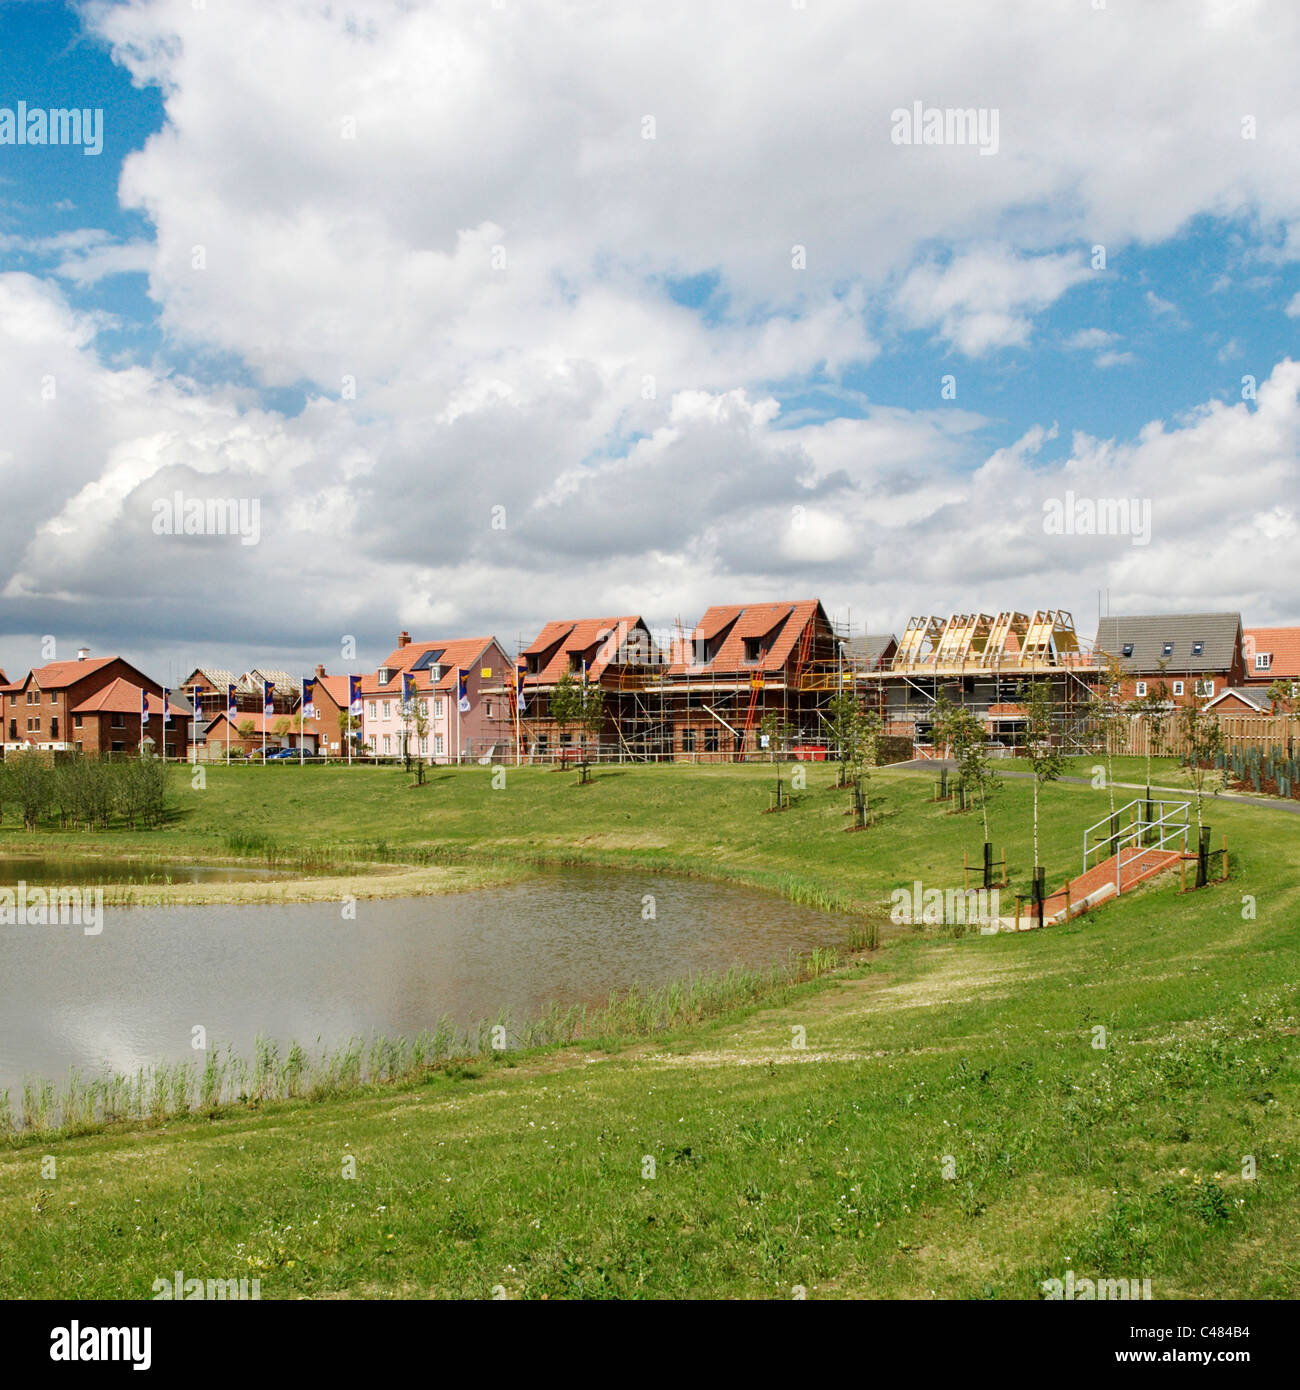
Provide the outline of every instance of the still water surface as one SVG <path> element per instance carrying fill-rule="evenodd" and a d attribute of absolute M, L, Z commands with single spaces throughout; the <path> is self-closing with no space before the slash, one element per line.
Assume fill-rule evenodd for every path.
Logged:
<path fill-rule="evenodd" d="M 30 886 L 91 887 L 112 884 L 223 883 L 303 877 L 301 872 L 240 865 L 193 864 L 117 858 L 0 855 L 0 886 L 14 888 L 23 881 Z"/>
<path fill-rule="evenodd" d="M 845 941 L 850 919 L 790 904 L 782 898 L 734 886 L 655 875 L 565 869 L 504 888 L 449 896 L 357 901 L 355 920 L 344 920 L 338 903 L 105 909 L 103 934 L 86 937 L 78 927 L 0 927 L 0 1088 L 14 1091 L 26 1075 L 61 1081 L 74 1066 L 86 1076 L 106 1068 L 124 1073 L 159 1060 L 194 1060 L 190 1030 L 201 1023 L 210 1039 L 250 1058 L 257 1033 L 317 1050 L 376 1032 L 408 1037 L 433 1028 L 444 1014 L 462 1027 L 506 1009 L 516 1023 L 541 1014 L 550 1003 L 601 1003 L 611 990 L 634 983 L 654 986 L 695 973 L 777 963 L 794 951 Z M 642 917 L 647 894 L 653 897 L 654 920 Z"/>

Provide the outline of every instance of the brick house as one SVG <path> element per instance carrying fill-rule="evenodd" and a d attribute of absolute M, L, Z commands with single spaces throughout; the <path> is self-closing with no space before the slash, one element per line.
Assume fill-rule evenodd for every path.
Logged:
<path fill-rule="evenodd" d="M 1244 635 L 1245 687 L 1265 689 L 1278 679 L 1300 683 L 1300 627 L 1246 628 Z"/>
<path fill-rule="evenodd" d="M 1205 709 L 1220 714 L 1251 715 L 1265 716 L 1271 714 L 1273 703 L 1261 686 L 1252 687 L 1227 687 L 1206 703 Z"/>
<path fill-rule="evenodd" d="M 520 720 L 525 755 L 545 760 L 564 748 L 575 751 L 592 736 L 571 726 L 561 730 L 552 716 L 549 702 L 557 685 L 565 675 L 599 685 L 605 693 L 603 728 L 595 742 L 603 747 L 637 746 L 643 741 L 648 721 L 639 715 L 636 692 L 656 665 L 656 651 L 649 629 L 639 615 L 549 621 L 521 655 L 525 704 Z M 508 697 L 504 705 L 507 718 L 513 713 Z"/>
<path fill-rule="evenodd" d="M 264 745 L 268 752 L 282 748 L 298 749 L 301 743 L 309 754 L 317 750 L 317 734 L 310 721 L 300 737 L 295 716 L 276 713 L 266 717 L 260 708 L 256 711 L 238 711 L 232 722 L 224 710 L 209 722 L 199 737 L 199 756 L 201 760 L 217 762 L 225 760 L 228 742 L 231 757 L 241 757 L 260 752 Z M 287 721 L 290 726 L 282 731 L 280 726 Z"/>
<path fill-rule="evenodd" d="M 348 675 L 328 675 L 323 665 L 317 664 L 314 675 L 315 685 L 312 700 L 316 715 L 307 721 L 307 729 L 316 731 L 318 750 L 332 757 L 347 756 L 339 717 L 348 709 Z"/>
<path fill-rule="evenodd" d="M 154 708 L 145 734 L 159 750 L 164 727 L 161 706 L 162 686 L 120 657 L 91 658 L 87 649 L 81 649 L 76 660 L 52 662 L 32 670 L 22 681 L 9 683 L 0 696 L 3 712 L 3 752 L 8 753 L 33 747 L 51 751 L 138 752 L 141 740 L 141 691 L 148 691 Z M 166 733 L 168 757 L 183 757 L 188 739 L 190 707 L 177 697 L 169 701 L 173 716 Z"/>
<path fill-rule="evenodd" d="M 787 726 L 791 744 L 797 747 L 825 739 L 820 712 L 829 697 L 841 688 L 844 677 L 841 644 L 819 600 L 813 600 L 711 606 L 689 636 L 675 643 L 665 676 L 664 703 L 668 713 L 673 756 L 695 760 L 716 761 L 746 756 L 760 751 L 760 722 L 773 714 Z"/>
<path fill-rule="evenodd" d="M 448 763 L 488 755 L 501 740 L 499 707 L 507 698 L 500 687 L 512 663 L 494 636 L 413 643 L 408 632 L 402 631 L 397 646 L 378 668 L 362 678 L 362 737 L 369 754 L 382 757 L 403 757 L 410 741 L 410 755 L 432 763 Z M 403 715 L 403 675 L 411 677 L 416 702 L 429 723 L 423 738 Z M 458 685 L 463 675 L 469 710 L 459 710 Z M 346 678 L 341 696 L 346 700 Z"/>
<path fill-rule="evenodd" d="M 1100 620 L 1093 652 L 1099 662 L 1107 655 L 1116 657 L 1124 674 L 1118 694 L 1126 701 L 1145 696 L 1164 680 L 1172 704 L 1208 703 L 1225 689 L 1244 685 L 1243 631 L 1239 612 L 1104 617 Z"/>

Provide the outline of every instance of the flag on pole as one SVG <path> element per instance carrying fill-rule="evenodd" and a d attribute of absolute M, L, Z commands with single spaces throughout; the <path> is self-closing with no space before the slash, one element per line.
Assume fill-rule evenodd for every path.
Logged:
<path fill-rule="evenodd" d="M 141 689 L 141 710 L 142 728 L 148 721 L 150 717 L 149 702 L 149 698 L 147 690 Z"/>
<path fill-rule="evenodd" d="M 515 676 L 517 707 L 520 712 L 526 712 L 525 687 L 526 665 L 520 664 L 515 667 Z"/>
<path fill-rule="evenodd" d="M 409 705 L 415 695 L 415 680 L 413 675 L 404 672 L 401 676 L 401 700 L 404 705 Z"/>
<path fill-rule="evenodd" d="M 170 724 L 171 720 L 169 701 L 170 690 L 165 687 L 162 690 L 162 715 L 164 725 Z"/>
<path fill-rule="evenodd" d="M 272 681 L 263 679 L 263 709 L 264 717 L 269 717 L 273 715 L 274 711 L 274 684 Z"/>
<path fill-rule="evenodd" d="M 458 679 L 458 708 L 461 713 L 468 713 L 471 707 L 468 695 L 465 674 L 459 667 L 457 671 Z"/>
<path fill-rule="evenodd" d="M 349 679 L 349 711 L 352 716 L 360 718 L 363 712 L 362 683 L 362 677 L 353 674 Z"/>
<path fill-rule="evenodd" d="M 304 718 L 315 719 L 316 715 L 314 704 L 314 692 L 316 683 L 315 678 L 304 677 L 301 682 L 302 688 L 301 705 Z"/>
<path fill-rule="evenodd" d="M 227 713 L 228 719 L 233 720 L 237 713 L 237 707 L 236 688 L 235 684 L 228 684 L 227 689 Z"/>

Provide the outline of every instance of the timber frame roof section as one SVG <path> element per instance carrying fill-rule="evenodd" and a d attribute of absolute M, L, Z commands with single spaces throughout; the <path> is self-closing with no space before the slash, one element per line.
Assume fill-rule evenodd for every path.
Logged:
<path fill-rule="evenodd" d="M 1064 671 L 1084 677 L 1101 671 L 1096 658 L 1080 643 L 1071 613 L 1060 609 L 1046 609 L 1027 614 L 1013 609 L 994 614 L 980 613 L 953 614 L 946 618 L 928 615 L 910 618 L 893 658 L 878 665 L 855 662 L 857 677 L 879 680 L 902 676 L 1030 676 Z"/>

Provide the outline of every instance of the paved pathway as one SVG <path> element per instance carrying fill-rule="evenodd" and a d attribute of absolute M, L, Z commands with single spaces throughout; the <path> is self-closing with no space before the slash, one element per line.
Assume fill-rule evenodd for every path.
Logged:
<path fill-rule="evenodd" d="M 1230 793 L 1212 792 L 1207 794 L 1209 802 L 1220 801 L 1258 808 L 1275 810 L 1300 815 L 1300 800 L 1248 796 Z M 956 770 L 956 761 L 949 759 L 914 759 L 905 762 L 889 764 L 883 770 L 897 770 L 936 772 L 945 767 L 951 772 Z M 1151 791 L 1171 793 L 1190 800 L 1194 799 L 1194 789 L 1152 785 Z M 994 770 L 1007 779 L 1032 779 L 1034 774 L 1030 771 L 1002 770 L 993 762 Z M 1092 778 L 1064 776 L 1056 780 L 1062 783 L 1092 787 Z M 1118 789 L 1146 792 L 1145 784 L 1117 782 L 1113 785 Z"/>

